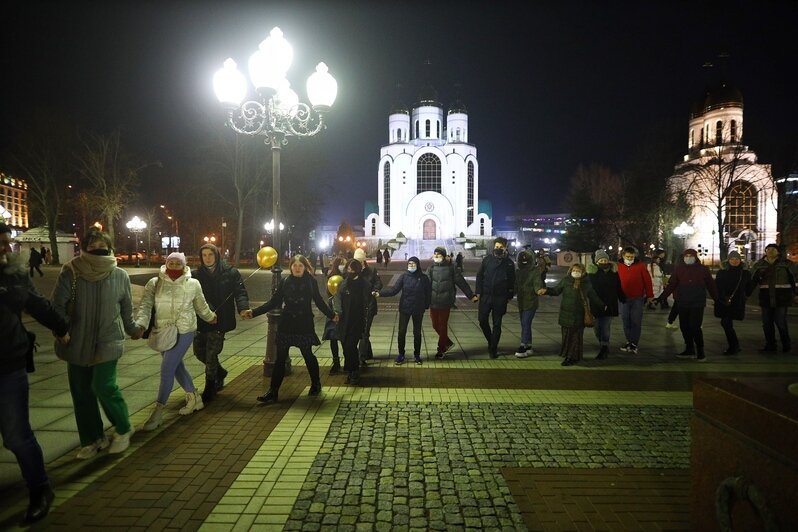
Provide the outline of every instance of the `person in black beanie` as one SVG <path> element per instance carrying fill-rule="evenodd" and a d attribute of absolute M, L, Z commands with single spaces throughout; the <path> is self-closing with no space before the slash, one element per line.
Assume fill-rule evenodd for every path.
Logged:
<path fill-rule="evenodd" d="M 11 451 L 15 456 L 29 491 L 30 501 L 24 519 L 25 523 L 32 523 L 46 517 L 55 496 L 46 473 L 43 454 L 30 425 L 29 416 L 29 386 L 27 372 L 33 371 L 33 358 L 35 335 L 25 330 L 21 316 L 23 310 L 57 335 L 57 341 L 63 345 L 69 344 L 68 324 L 54 308 L 51 303 L 35 289 L 27 272 L 26 266 L 20 256 L 12 253 L 10 226 L 0 222 L 0 345 L 4 346 L 0 352 L 0 430 L 4 447 Z"/>
<path fill-rule="evenodd" d="M 373 294 L 379 297 L 391 297 L 401 292 L 399 307 L 398 352 L 395 362 L 398 366 L 405 362 L 405 340 L 408 324 L 412 317 L 413 323 L 414 351 L 414 359 L 416 364 L 422 364 L 421 349 L 422 324 L 425 311 L 430 306 L 431 298 L 431 284 L 429 278 L 421 270 L 420 260 L 414 256 L 408 259 L 407 270 L 394 285 Z"/>

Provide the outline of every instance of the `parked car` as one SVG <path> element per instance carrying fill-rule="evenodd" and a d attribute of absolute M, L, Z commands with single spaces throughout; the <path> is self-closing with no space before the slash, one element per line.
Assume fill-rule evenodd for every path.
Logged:
<path fill-rule="evenodd" d="M 146 257 L 144 253 L 140 252 L 136 252 L 134 253 L 117 253 L 115 256 L 118 263 L 135 263 L 146 262 Z"/>

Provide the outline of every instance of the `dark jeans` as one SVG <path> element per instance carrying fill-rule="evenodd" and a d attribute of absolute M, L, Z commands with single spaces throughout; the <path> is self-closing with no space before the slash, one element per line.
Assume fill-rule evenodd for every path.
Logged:
<path fill-rule="evenodd" d="M 198 331 L 193 341 L 193 349 L 195 357 L 205 365 L 206 385 L 218 382 L 220 374 L 226 374 L 219 361 L 219 355 L 223 349 L 225 332 L 217 331 L 200 332 Z"/>
<path fill-rule="evenodd" d="M 286 364 L 289 354 L 289 346 L 278 346 L 276 358 L 272 374 L 270 388 L 275 392 L 279 390 L 285 374 Z M 318 359 L 313 355 L 311 347 L 307 346 L 299 349 L 305 361 L 310 377 L 312 383 L 320 382 Z"/>
<path fill-rule="evenodd" d="M 32 492 L 48 485 L 48 478 L 46 474 L 42 451 L 36 439 L 29 422 L 29 388 L 26 370 L 20 369 L 12 373 L 0 376 L 0 431 L 3 441 L 3 445 L 15 455 L 28 489 Z"/>
<path fill-rule="evenodd" d="M 729 348 L 739 348 L 739 343 L 738 338 L 734 329 L 732 317 L 725 317 L 721 318 L 720 324 L 724 330 Z"/>
<path fill-rule="evenodd" d="M 409 322 L 412 316 L 413 325 L 414 356 L 420 356 L 422 335 L 422 326 L 424 311 L 414 314 L 399 313 L 398 347 L 398 353 L 404 355 L 405 353 L 405 338 Z"/>
<path fill-rule="evenodd" d="M 704 346 L 703 333 L 701 328 L 704 314 L 704 307 L 683 307 L 679 305 L 679 322 L 680 328 L 686 347 L 686 352 L 693 353 L 697 352 L 701 356 L 704 352 Z"/>
<path fill-rule="evenodd" d="M 362 361 L 373 358 L 373 353 L 370 341 L 370 330 L 375 314 L 372 314 L 369 308 L 369 312 L 367 316 L 364 330 L 358 346 L 359 358 Z"/>
<path fill-rule="evenodd" d="M 767 347 L 775 347 L 776 343 L 774 325 L 778 330 L 783 348 L 791 348 L 791 342 L 787 322 L 787 313 L 788 307 L 760 307 L 762 311 L 762 324 Z"/>
<path fill-rule="evenodd" d="M 603 316 L 596 319 L 594 327 L 594 333 L 601 346 L 609 346 L 610 336 L 611 332 L 612 316 Z"/>
<path fill-rule="evenodd" d="M 357 371 L 359 368 L 359 360 L 358 345 L 359 337 L 353 337 L 347 336 L 342 342 L 342 347 L 344 358 L 344 370 L 348 372 Z"/>
<path fill-rule="evenodd" d="M 506 312 L 508 300 L 505 298 L 494 297 L 482 295 L 479 301 L 478 314 L 479 324 L 486 339 L 489 345 L 489 351 L 494 352 L 497 350 L 501 335 L 501 326 L 503 316 Z M 492 328 L 488 318 L 492 318 Z"/>

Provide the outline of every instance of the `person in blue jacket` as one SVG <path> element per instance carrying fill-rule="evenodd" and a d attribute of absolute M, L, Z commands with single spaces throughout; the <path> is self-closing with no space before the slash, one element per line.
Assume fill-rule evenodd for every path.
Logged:
<path fill-rule="evenodd" d="M 421 352 L 421 335 L 424 312 L 431 304 L 431 283 L 427 275 L 422 272 L 419 259 L 414 256 L 407 260 L 407 270 L 394 285 L 374 293 L 375 297 L 391 297 L 401 292 L 399 308 L 398 354 L 395 361 L 398 366 L 405 362 L 405 338 L 409 321 L 413 319 L 414 359 L 416 364 L 422 364 Z"/>

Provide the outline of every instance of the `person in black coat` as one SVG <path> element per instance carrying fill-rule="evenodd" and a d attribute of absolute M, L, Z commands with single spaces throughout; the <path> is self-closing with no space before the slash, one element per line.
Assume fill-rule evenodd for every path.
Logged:
<path fill-rule="evenodd" d="M 515 266 L 512 260 L 506 256 L 507 239 L 498 236 L 494 243 L 493 253 L 484 258 L 476 276 L 476 299 L 479 303 L 478 312 L 479 324 L 488 343 L 489 354 L 491 358 L 498 358 L 498 344 L 500 339 L 502 318 L 506 312 L 508 302 L 514 297 L 515 275 Z M 489 322 L 492 314 L 492 330 Z"/>
<path fill-rule="evenodd" d="M 370 295 L 370 300 L 365 327 L 358 348 L 361 368 L 365 368 L 368 360 L 373 358 L 373 352 L 370 340 L 370 332 L 373 320 L 378 312 L 378 307 L 376 299 Z M 369 293 L 378 291 L 384 286 L 376 268 L 369 266 L 366 262 L 366 254 L 362 248 L 358 248 L 354 253 L 353 258 L 357 260 L 361 263 L 362 268 L 360 276 L 369 284 L 370 288 Z"/>
<path fill-rule="evenodd" d="M 421 340 L 423 317 L 426 309 L 430 307 L 431 293 L 431 284 L 429 279 L 421 270 L 420 260 L 414 256 L 408 259 L 407 270 L 394 285 L 374 293 L 375 296 L 384 297 L 391 297 L 401 292 L 399 307 L 398 352 L 395 362 L 398 366 L 405 362 L 405 340 L 408 324 L 411 318 L 413 322 L 414 352 L 414 359 L 416 364 L 422 364 L 421 352 Z"/>
<path fill-rule="evenodd" d="M 43 454 L 30 425 L 29 416 L 29 386 L 27 373 L 33 371 L 33 358 L 35 335 L 25 330 L 21 315 L 23 310 L 56 334 L 60 343 L 69 344 L 68 325 L 64 318 L 55 310 L 50 301 L 37 292 L 33 285 L 20 256 L 11 252 L 11 228 L 0 222 L 0 346 L 0 431 L 4 447 L 14 454 L 29 492 L 30 500 L 24 519 L 27 524 L 38 521 L 47 515 L 55 495 L 51 489 L 45 469 Z"/>
<path fill-rule="evenodd" d="M 337 334 L 342 344 L 344 355 L 344 369 L 348 375 L 346 383 L 356 385 L 360 382 L 358 343 L 363 336 L 368 316 L 368 309 L 372 296 L 369 282 L 361 276 L 362 266 L 358 260 L 350 259 L 346 266 L 344 281 L 340 284 L 333 300 L 335 315 L 338 320 Z"/>
<path fill-rule="evenodd" d="M 733 320 L 742 321 L 745 316 L 745 306 L 747 298 L 753 291 L 754 287 L 751 274 L 742 262 L 740 254 L 736 251 L 731 251 L 728 255 L 727 262 L 722 263 L 722 269 L 718 271 L 715 281 L 718 293 L 718 302 L 714 308 L 714 315 L 721 319 L 720 323 L 724 330 L 728 345 L 723 355 L 732 355 L 740 352 L 740 344 L 733 325 Z"/>
<path fill-rule="evenodd" d="M 306 364 L 311 381 L 309 395 L 316 397 L 321 391 L 318 361 L 312 351 L 312 347 L 321 343 L 315 332 L 311 303 L 315 303 L 316 307 L 329 318 L 334 318 L 334 313 L 328 306 L 321 294 L 314 276 L 310 273 L 308 260 L 303 256 L 295 255 L 289 263 L 290 276 L 281 281 L 276 292 L 272 296 L 270 300 L 252 311 L 252 316 L 255 317 L 277 308 L 282 308 L 276 341 L 277 347 L 277 354 L 271 379 L 270 389 L 256 399 L 261 402 L 276 402 L 285 371 L 285 367 L 290 347 L 299 347 Z"/>
<path fill-rule="evenodd" d="M 251 317 L 248 295 L 238 270 L 224 262 L 217 247 L 212 244 L 206 244 L 199 248 L 202 264 L 192 272 L 192 277 L 199 281 L 206 299 L 210 307 L 217 315 L 217 323 L 209 323 L 201 319 L 197 320 L 198 328 L 193 343 L 194 356 L 205 365 L 205 387 L 201 395 L 204 403 L 211 401 L 223 386 L 227 372 L 220 364 L 219 357 L 224 345 L 225 334 L 236 328 L 236 309 L 242 318 Z"/>
<path fill-rule="evenodd" d="M 34 268 L 40 275 L 40 277 L 43 277 L 43 273 L 40 268 L 40 265 L 43 263 L 44 259 L 43 255 L 34 247 L 31 247 L 29 259 L 30 277 L 34 277 Z"/>
<path fill-rule="evenodd" d="M 612 318 L 619 315 L 618 301 L 625 302 L 626 298 L 621 287 L 620 279 L 617 270 L 617 265 L 609 261 L 609 255 L 601 248 L 594 253 L 595 264 L 588 267 L 588 278 L 593 288 L 604 304 L 604 309 L 592 305 L 591 310 L 595 318 L 594 332 L 600 345 L 600 349 L 595 359 L 604 360 L 608 357 Z"/>

